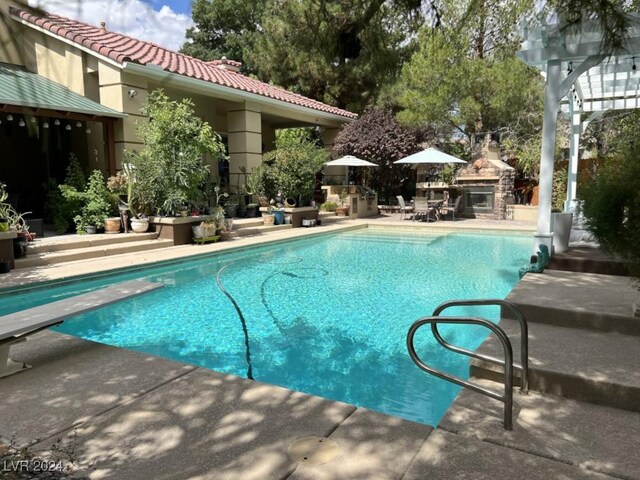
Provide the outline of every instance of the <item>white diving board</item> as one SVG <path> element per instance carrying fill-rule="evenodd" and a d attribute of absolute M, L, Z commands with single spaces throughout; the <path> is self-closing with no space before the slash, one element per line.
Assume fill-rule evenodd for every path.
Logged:
<path fill-rule="evenodd" d="M 28 336 L 60 323 L 69 318 L 131 298 L 163 287 L 162 284 L 149 282 L 141 280 L 133 280 L 110 286 L 94 291 L 0 317 L 0 378 L 28 369 L 30 366 L 20 362 L 14 362 L 8 358 L 10 346 L 15 343 L 23 340 Z"/>

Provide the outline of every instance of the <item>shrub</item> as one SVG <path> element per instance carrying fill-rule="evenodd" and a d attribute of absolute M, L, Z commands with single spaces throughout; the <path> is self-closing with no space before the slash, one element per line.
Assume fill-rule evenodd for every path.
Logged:
<path fill-rule="evenodd" d="M 329 212 L 335 212 L 337 208 L 337 203 L 329 201 L 324 203 L 321 206 L 321 210 Z"/>
<path fill-rule="evenodd" d="M 86 187 L 86 179 L 81 167 L 79 161 L 75 155 L 71 153 L 69 159 L 69 164 L 66 170 L 66 175 L 63 185 L 58 185 L 55 179 L 49 178 L 46 186 L 47 196 L 45 207 L 46 214 L 51 220 L 57 233 L 61 234 L 69 232 L 73 224 L 73 218 L 80 213 L 82 207 L 82 203 L 78 198 L 72 199 L 68 199 L 63 196 L 59 187 L 66 186 L 72 188 L 80 192 L 84 191 Z"/>
<path fill-rule="evenodd" d="M 139 152 L 128 152 L 127 160 L 131 162 L 135 168 L 134 188 L 136 197 L 142 204 L 143 209 L 162 215 L 175 215 L 181 210 L 202 199 L 204 195 L 202 188 L 209 174 L 209 167 L 203 163 L 203 156 L 208 153 L 215 159 L 223 158 L 224 147 L 219 137 L 211 128 L 209 124 L 201 120 L 194 112 L 193 103 L 189 98 L 179 102 L 170 100 L 160 89 L 149 94 L 149 103 L 143 110 L 149 121 L 138 124 L 138 131 L 144 142 L 144 148 Z"/>
<path fill-rule="evenodd" d="M 608 159 L 588 185 L 581 191 L 581 197 L 584 201 L 583 206 L 583 211 L 586 218 L 588 228 L 605 250 L 620 257 L 626 264 L 631 274 L 636 278 L 640 277 L 640 250 L 637 245 L 640 237 L 640 163 L 630 144 L 625 150 Z"/>
<path fill-rule="evenodd" d="M 78 202 L 81 206 L 80 213 L 73 218 L 76 225 L 76 229 L 77 233 L 84 233 L 85 226 L 95 226 L 99 228 L 103 228 L 105 220 L 111 212 L 110 195 L 106 187 L 104 176 L 99 170 L 94 170 L 90 177 L 85 190 L 79 191 L 73 187 L 68 185 L 61 185 L 60 189 L 65 200 L 69 201 Z"/>

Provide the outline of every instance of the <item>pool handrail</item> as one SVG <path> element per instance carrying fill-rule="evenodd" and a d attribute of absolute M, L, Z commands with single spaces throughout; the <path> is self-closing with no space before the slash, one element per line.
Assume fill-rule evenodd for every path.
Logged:
<path fill-rule="evenodd" d="M 521 372 L 520 394 L 528 394 L 529 388 L 528 361 L 528 325 L 524 314 L 511 302 L 501 299 L 470 299 L 468 300 L 454 300 L 444 302 L 434 309 L 432 316 L 439 316 L 445 309 L 456 306 L 494 306 L 507 307 L 514 315 L 520 326 L 520 350 L 521 364 L 514 363 L 513 367 Z M 431 326 L 432 333 L 437 341 L 444 347 L 452 351 L 505 367 L 504 361 L 494 357 L 452 345 L 445 340 L 441 335 L 437 327 L 437 323 L 432 323 Z"/>
<path fill-rule="evenodd" d="M 418 319 L 411 326 L 407 335 L 407 347 L 412 360 L 419 368 L 437 377 L 493 398 L 504 403 L 504 429 L 513 430 L 512 412 L 513 408 L 513 354 L 511 344 L 506 334 L 499 326 L 488 320 L 477 317 L 448 317 L 430 316 Z M 496 335 L 502 344 L 505 358 L 504 365 L 505 374 L 504 387 L 504 394 L 498 393 L 463 379 L 428 366 L 423 362 L 415 351 L 414 340 L 416 331 L 425 324 L 433 324 L 435 323 L 462 324 L 473 324 L 486 327 Z"/>

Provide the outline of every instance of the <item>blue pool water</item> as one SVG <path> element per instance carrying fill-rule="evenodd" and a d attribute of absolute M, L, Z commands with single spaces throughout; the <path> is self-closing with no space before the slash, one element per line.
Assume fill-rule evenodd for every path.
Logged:
<path fill-rule="evenodd" d="M 55 330 L 99 342 L 149 353 L 245 377 L 248 370 L 245 333 L 237 310 L 221 289 L 216 279 L 235 301 L 246 323 L 252 370 L 254 379 L 349 403 L 435 426 L 460 388 L 422 372 L 411 362 L 406 349 L 406 331 L 416 319 L 430 314 L 437 305 L 448 299 L 505 297 L 518 280 L 517 268 L 527 261 L 531 243 L 529 235 L 390 233 L 386 230 L 364 229 L 332 235 L 327 235 L 96 279 L 0 296 L 0 316 L 136 277 L 165 284 L 165 288 L 68 320 Z M 415 337 L 418 353 L 431 364 L 464 378 L 468 377 L 468 359 L 439 348 L 426 328 Z M 477 348 L 488 333 L 479 327 L 442 326 L 446 339 L 466 348 Z M 473 309 L 451 309 L 449 315 L 478 314 L 497 320 L 497 310 L 486 306 Z"/>

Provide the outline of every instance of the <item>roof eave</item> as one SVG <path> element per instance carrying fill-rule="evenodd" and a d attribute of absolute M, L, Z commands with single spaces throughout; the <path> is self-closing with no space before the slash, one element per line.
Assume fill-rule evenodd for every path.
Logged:
<path fill-rule="evenodd" d="M 238 100 L 250 101 L 263 104 L 276 106 L 286 110 L 296 111 L 316 118 L 344 123 L 349 123 L 357 119 L 295 104 L 234 88 L 228 87 L 210 82 L 166 71 L 157 66 L 147 66 L 132 62 L 124 62 L 122 68 L 136 74 L 184 86 L 188 88 L 197 87 L 202 90 L 216 94 L 220 94 L 227 98 Z M 315 123 L 320 123 L 317 119 Z"/>

